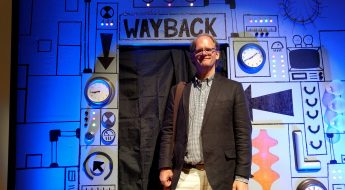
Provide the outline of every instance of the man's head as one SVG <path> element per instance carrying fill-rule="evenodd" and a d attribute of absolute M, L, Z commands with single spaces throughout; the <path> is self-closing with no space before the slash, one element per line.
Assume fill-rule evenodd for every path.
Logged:
<path fill-rule="evenodd" d="M 207 74 L 208 76 L 208 73 L 213 75 L 215 71 L 216 63 L 220 56 L 219 49 L 219 45 L 217 41 L 216 41 L 214 37 L 208 34 L 204 33 L 197 36 L 193 41 L 190 48 L 191 52 L 191 55 L 193 63 L 196 67 L 198 74 L 203 74 L 201 75 Z"/>

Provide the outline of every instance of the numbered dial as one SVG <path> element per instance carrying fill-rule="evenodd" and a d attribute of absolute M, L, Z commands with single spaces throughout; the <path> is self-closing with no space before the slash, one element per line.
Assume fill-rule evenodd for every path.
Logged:
<path fill-rule="evenodd" d="M 259 72 L 263 67 L 265 63 L 266 57 L 265 51 L 258 45 L 253 43 L 249 43 L 241 47 L 238 53 L 238 63 L 241 69 L 247 73 L 253 74 Z"/>
<path fill-rule="evenodd" d="M 303 181 L 298 185 L 298 186 L 296 190 L 327 190 L 325 186 L 319 181 L 314 179 L 307 179 Z"/>
<path fill-rule="evenodd" d="M 103 106 L 109 103 L 113 97 L 114 88 L 111 82 L 108 80 L 104 78 L 93 78 L 88 81 L 85 88 L 85 95 L 87 100 L 91 105 L 96 106 Z"/>

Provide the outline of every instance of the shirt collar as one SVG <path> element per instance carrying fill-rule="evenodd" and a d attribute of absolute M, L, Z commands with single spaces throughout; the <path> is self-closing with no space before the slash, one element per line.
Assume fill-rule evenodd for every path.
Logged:
<path fill-rule="evenodd" d="M 202 80 L 198 79 L 196 75 L 193 77 L 192 83 L 193 81 L 194 87 L 196 87 L 201 88 L 203 83 L 205 84 L 205 83 L 210 87 L 214 78 L 214 75 L 211 76 L 207 78 Z"/>

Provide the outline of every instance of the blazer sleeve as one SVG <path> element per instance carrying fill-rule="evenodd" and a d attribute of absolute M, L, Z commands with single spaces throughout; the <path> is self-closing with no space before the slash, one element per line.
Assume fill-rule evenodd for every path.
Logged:
<path fill-rule="evenodd" d="M 247 107 L 246 97 L 242 85 L 237 82 L 235 94 L 234 110 L 233 114 L 234 122 L 234 131 L 236 151 L 236 162 L 235 175 L 243 177 L 248 179 L 251 175 L 252 149 L 251 136 L 252 131 L 251 120 L 249 116 L 248 105 Z"/>
<path fill-rule="evenodd" d="M 173 146 L 173 116 L 174 100 L 176 88 L 176 86 L 175 86 L 171 88 L 167 103 L 161 129 L 160 132 L 160 139 L 159 160 L 159 169 L 168 168 L 172 168 L 172 164 Z"/>

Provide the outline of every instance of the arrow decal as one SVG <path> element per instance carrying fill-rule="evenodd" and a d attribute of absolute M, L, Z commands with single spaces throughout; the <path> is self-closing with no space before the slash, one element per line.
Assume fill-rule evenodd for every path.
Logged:
<path fill-rule="evenodd" d="M 292 89 L 287 90 L 274 93 L 252 98 L 251 88 L 250 84 L 245 91 L 245 95 L 247 99 L 249 105 L 249 109 L 252 122 L 253 120 L 253 110 L 251 109 L 256 109 L 285 115 L 294 116 L 293 109 L 292 93 Z"/>
<path fill-rule="evenodd" d="M 93 163 L 93 171 L 97 171 L 96 170 L 100 171 L 100 173 L 103 173 L 104 169 L 103 170 L 102 166 L 104 163 L 105 162 L 95 161 Z"/>
<path fill-rule="evenodd" d="M 113 34 L 103 33 L 101 33 L 100 36 L 101 36 L 101 40 L 103 51 L 103 57 L 98 57 L 98 59 L 101 63 L 104 68 L 107 69 L 111 63 L 113 61 L 114 57 L 109 57 L 109 53 L 110 51 L 111 45 Z"/>

